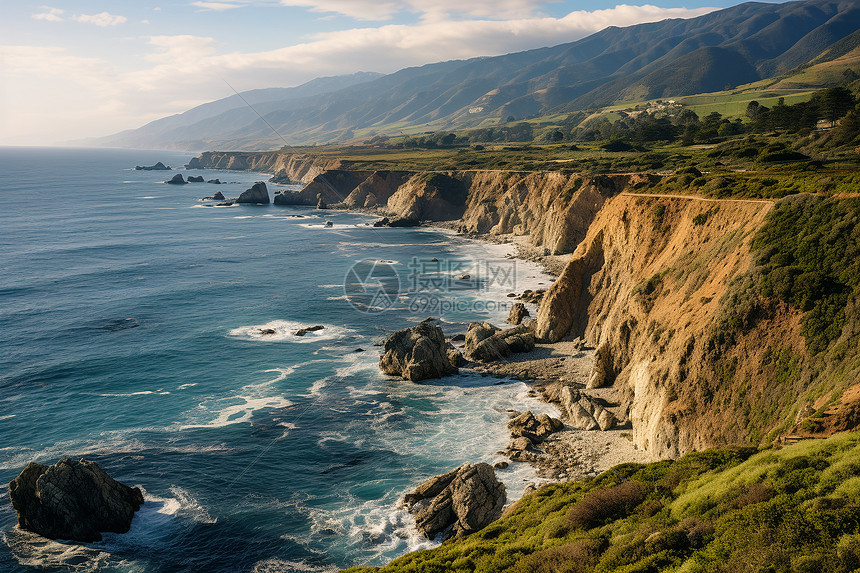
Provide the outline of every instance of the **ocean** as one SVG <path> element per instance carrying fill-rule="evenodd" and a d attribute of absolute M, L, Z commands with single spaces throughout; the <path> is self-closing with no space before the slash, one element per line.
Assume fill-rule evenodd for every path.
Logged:
<path fill-rule="evenodd" d="M 551 279 L 530 263 L 505 257 L 511 248 L 474 241 L 434 228 L 374 228 L 368 215 L 271 205 L 216 206 L 199 200 L 218 191 L 233 198 L 268 174 L 225 171 L 183 171 L 190 154 L 156 151 L 26 148 L 0 148 L 0 485 L 0 571 L 328 571 L 355 565 L 381 565 L 408 551 L 432 546 L 398 504 L 403 494 L 426 479 L 467 462 L 494 461 L 509 439 L 504 428 L 508 409 L 558 412 L 530 397 L 524 383 L 467 373 L 415 384 L 386 376 L 378 370 L 379 342 L 392 332 L 434 315 L 447 333 L 464 332 L 467 321 L 504 322 L 511 301 L 507 293 L 548 285 Z M 18 529 L 6 486 L 30 461 L 50 464 L 65 456 L 93 459 L 118 481 L 143 488 L 146 500 L 127 534 L 107 534 L 102 542 L 86 544 L 51 541 Z M 513 501 L 536 476 L 528 465 L 516 464 L 497 472 Z M 225 182 L 169 185 L 163 183 L 177 172 Z M 134 165 L 152 165 L 161 160 L 174 171 L 135 171 Z M 312 324 L 325 327 L 300 337 L 293 332 Z M 268 184 L 270 191 L 301 188 Z"/>

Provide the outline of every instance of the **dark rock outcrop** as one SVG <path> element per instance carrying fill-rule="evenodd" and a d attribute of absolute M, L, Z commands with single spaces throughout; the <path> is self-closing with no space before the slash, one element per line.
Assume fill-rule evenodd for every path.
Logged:
<path fill-rule="evenodd" d="M 205 179 L 201 176 L 188 176 L 187 178 L 187 182 L 190 183 L 203 183 Z"/>
<path fill-rule="evenodd" d="M 489 323 L 471 323 L 466 334 L 465 354 L 471 360 L 483 362 L 489 362 L 501 359 L 513 353 L 529 352 L 534 348 L 535 342 L 534 336 L 524 324 L 506 330 L 502 330 Z"/>
<path fill-rule="evenodd" d="M 256 182 L 253 186 L 241 194 L 236 201 L 239 203 L 264 204 L 269 204 L 270 200 L 268 190 L 266 184 L 263 182 Z"/>
<path fill-rule="evenodd" d="M 166 181 L 166 183 L 171 184 L 178 184 L 183 185 L 187 183 L 183 177 L 182 174 L 176 174 L 170 180 Z"/>
<path fill-rule="evenodd" d="M 144 170 L 148 171 L 155 170 L 171 170 L 171 167 L 165 165 L 159 161 L 155 165 L 149 166 L 136 166 L 135 169 L 138 170 Z"/>
<path fill-rule="evenodd" d="M 397 331 L 385 341 L 379 364 L 380 368 L 385 374 L 401 376 L 405 380 L 418 381 L 430 378 L 437 378 L 455 373 L 459 370 L 454 361 L 459 362 L 459 357 L 448 355 L 449 348 L 441 328 L 426 321 L 412 327 Z"/>
<path fill-rule="evenodd" d="M 206 197 L 202 200 L 213 200 L 222 201 L 226 200 L 223 194 L 219 191 L 220 192 L 217 192 L 213 195 L 209 197 Z"/>
<path fill-rule="evenodd" d="M 514 325 L 518 325 L 522 323 L 523 319 L 529 316 L 529 311 L 525 307 L 523 303 L 515 303 L 511 309 L 508 317 L 506 321 L 507 322 Z"/>
<path fill-rule="evenodd" d="M 126 533 L 129 529 L 134 515 L 144 501 L 140 489 L 126 486 L 112 479 L 94 462 L 86 460 L 76 461 L 65 457 L 51 467 L 31 462 L 9 485 L 10 498 L 18 516 L 18 523 L 21 528 L 52 539 L 65 539 L 86 542 L 102 540 L 102 532 Z"/>
<path fill-rule="evenodd" d="M 389 218 L 385 217 L 373 223 L 373 227 L 382 227 L 387 226 L 391 223 L 390 222 Z"/>
<path fill-rule="evenodd" d="M 418 218 L 413 216 L 409 216 L 405 217 L 399 217 L 392 220 L 388 223 L 388 227 L 414 227 L 419 226 L 420 222 Z"/>
<path fill-rule="evenodd" d="M 506 500 L 505 486 L 496 477 L 493 467 L 485 463 L 471 464 L 467 463 L 452 471 L 430 479 L 422 484 L 413 492 L 405 496 L 404 503 L 409 511 L 415 515 L 417 529 L 429 539 L 433 539 L 440 535 L 442 539 L 460 539 L 485 527 L 500 517 Z"/>
<path fill-rule="evenodd" d="M 208 180 L 207 183 L 214 184 L 222 184 L 222 183 L 219 178 L 215 178 L 217 179 Z"/>
<path fill-rule="evenodd" d="M 324 325 L 315 325 L 313 326 L 305 327 L 298 330 L 293 334 L 296 336 L 303 336 L 310 332 L 315 332 L 324 329 Z"/>

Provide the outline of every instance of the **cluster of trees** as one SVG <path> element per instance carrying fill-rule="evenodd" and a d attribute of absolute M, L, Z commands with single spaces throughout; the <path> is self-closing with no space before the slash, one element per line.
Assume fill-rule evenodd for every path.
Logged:
<path fill-rule="evenodd" d="M 454 147 L 458 145 L 463 145 L 468 143 L 468 138 L 464 137 L 458 137 L 455 133 L 437 132 L 432 132 L 422 136 L 412 137 L 408 137 L 396 143 L 391 147 L 398 148 L 415 149 L 419 148 L 430 149 L 442 149 Z"/>
<path fill-rule="evenodd" d="M 671 141 L 681 140 L 686 146 L 697 142 L 706 143 L 711 142 L 719 138 L 744 133 L 744 126 L 741 120 L 730 121 L 716 111 L 700 119 L 696 113 L 687 108 L 672 116 L 656 113 L 643 112 L 637 115 L 626 115 L 613 123 L 604 118 L 575 135 L 576 140 L 589 141 L 621 139 L 639 144 L 660 141 Z"/>
<path fill-rule="evenodd" d="M 854 110 L 856 103 L 854 96 L 847 88 L 839 86 L 817 92 L 809 101 L 786 106 L 783 97 L 779 99 L 777 105 L 770 108 L 761 105 L 756 101 L 752 101 L 747 105 L 746 116 L 751 120 L 748 127 L 751 132 L 783 131 L 796 132 L 815 127 L 819 120 L 828 121 L 832 127 L 835 122 Z"/>

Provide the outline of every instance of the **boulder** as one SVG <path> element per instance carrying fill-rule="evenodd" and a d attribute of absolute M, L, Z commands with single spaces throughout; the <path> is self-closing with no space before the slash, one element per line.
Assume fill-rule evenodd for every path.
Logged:
<path fill-rule="evenodd" d="M 508 317 L 506 322 L 514 325 L 518 325 L 522 322 L 524 318 L 529 316 L 529 311 L 525 307 L 524 303 L 515 303 L 511 309 Z"/>
<path fill-rule="evenodd" d="M 600 430 L 605 431 L 612 429 L 616 424 L 616 418 L 610 411 L 598 406 L 593 416 Z"/>
<path fill-rule="evenodd" d="M 225 199 L 224 195 L 219 191 L 220 192 L 217 192 L 213 195 L 209 197 L 205 197 L 204 200 L 211 200 L 224 201 Z"/>
<path fill-rule="evenodd" d="M 379 364 L 380 369 L 386 374 L 400 376 L 404 379 L 414 381 L 445 376 L 457 372 L 458 368 L 452 364 L 452 359 L 448 353 L 449 349 L 442 331 L 438 326 L 425 321 L 415 326 L 397 331 L 385 341 Z"/>
<path fill-rule="evenodd" d="M 534 337 L 525 326 L 519 326 L 505 330 L 501 330 L 489 323 L 471 323 L 466 334 L 465 354 L 472 360 L 486 362 L 498 360 L 514 353 L 531 351 L 535 345 Z"/>
<path fill-rule="evenodd" d="M 216 179 L 208 180 L 207 183 L 214 184 L 222 184 L 221 180 L 217 178 Z"/>
<path fill-rule="evenodd" d="M 187 181 L 189 183 L 203 183 L 205 179 L 201 176 L 188 176 Z"/>
<path fill-rule="evenodd" d="M 384 217 L 384 218 L 374 222 L 372 227 L 381 227 L 388 226 L 390 222 L 390 220 L 386 217 Z"/>
<path fill-rule="evenodd" d="M 412 227 L 419 226 L 420 222 L 416 216 L 411 215 L 404 217 L 399 217 L 392 220 L 388 223 L 388 226 L 393 227 Z"/>
<path fill-rule="evenodd" d="M 183 174 L 175 174 L 172 179 L 166 181 L 166 183 L 171 184 L 176 184 L 183 185 L 187 183 L 184 179 L 182 175 Z"/>
<path fill-rule="evenodd" d="M 144 502 L 140 488 L 129 487 L 112 479 L 94 462 L 82 459 L 77 461 L 65 457 L 51 467 L 31 462 L 8 486 L 13 508 L 17 511 L 19 527 L 51 539 L 62 539 L 86 542 L 102 540 L 102 532 L 124 533 L 129 530 L 134 514 Z"/>
<path fill-rule="evenodd" d="M 252 187 L 242 193 L 237 200 L 238 203 L 269 204 L 270 200 L 267 187 L 264 182 L 256 182 Z"/>
<path fill-rule="evenodd" d="M 453 471 L 430 479 L 404 498 L 404 502 L 408 510 L 415 515 L 417 529 L 429 539 L 460 539 L 485 527 L 500 517 L 506 500 L 505 486 L 496 477 L 493 467 L 486 463 L 470 464 L 466 463 Z"/>
<path fill-rule="evenodd" d="M 165 165 L 159 161 L 155 165 L 149 166 L 136 166 L 135 169 L 138 170 L 148 170 L 146 171 L 155 170 L 171 170 L 171 167 Z"/>
<path fill-rule="evenodd" d="M 531 411 L 527 411 L 511 419 L 508 423 L 508 427 L 511 431 L 512 437 L 527 437 L 531 442 L 538 443 L 543 442 L 549 435 L 562 429 L 564 425 L 560 420 L 553 418 L 546 414 L 541 414 L 534 416 Z"/>

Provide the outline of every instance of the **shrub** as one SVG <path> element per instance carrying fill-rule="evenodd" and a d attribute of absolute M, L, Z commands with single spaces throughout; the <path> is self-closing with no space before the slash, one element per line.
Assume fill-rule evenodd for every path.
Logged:
<path fill-rule="evenodd" d="M 512 571 L 534 573 L 590 573 L 596 564 L 600 554 L 602 544 L 600 540 L 592 539 L 581 539 L 571 543 L 538 551 L 520 560 Z"/>
<path fill-rule="evenodd" d="M 627 516 L 644 500 L 646 493 L 644 487 L 639 482 L 627 481 L 614 487 L 593 490 L 587 494 L 567 512 L 566 519 L 572 529 L 591 529 L 612 520 Z"/>

